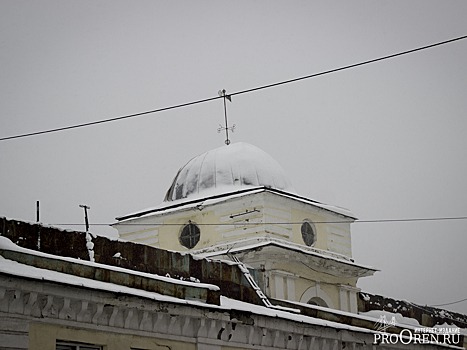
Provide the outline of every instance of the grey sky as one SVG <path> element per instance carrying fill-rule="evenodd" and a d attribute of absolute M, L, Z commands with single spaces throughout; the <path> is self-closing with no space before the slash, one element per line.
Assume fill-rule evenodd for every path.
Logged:
<path fill-rule="evenodd" d="M 232 92 L 327 70 L 457 37 L 467 35 L 467 2 L 461 1 L 277 1 L 195 2 L 129 1 L 0 1 L 0 137 L 95 121 L 215 96 L 220 88 Z M 467 39 L 406 56 L 308 80 L 234 97 L 228 108 L 230 122 L 238 126 L 230 139 L 252 143 L 273 156 L 285 169 L 299 195 L 351 209 L 361 220 L 467 216 L 467 184 L 466 137 Z M 193 156 L 224 144 L 223 135 L 215 131 L 223 121 L 222 101 L 216 101 L 118 122 L 40 136 L 0 142 L 0 216 L 35 221 L 35 200 L 41 200 L 41 221 L 48 224 L 83 223 L 83 213 L 78 204 L 88 204 L 92 231 L 110 236 L 115 230 L 91 223 L 112 223 L 115 217 L 159 204 L 178 169 Z M 354 259 L 383 271 L 360 281 L 359 286 L 364 290 L 429 305 L 440 304 L 467 298 L 466 260 L 467 220 L 398 223 L 357 223 L 352 226 Z M 446 307 L 467 314 L 467 301 Z"/>

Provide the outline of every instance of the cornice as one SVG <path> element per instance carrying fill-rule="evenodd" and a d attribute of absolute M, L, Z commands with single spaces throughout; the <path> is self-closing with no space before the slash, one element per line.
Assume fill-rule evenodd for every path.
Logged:
<path fill-rule="evenodd" d="M 75 287 L 67 287 L 53 283 L 46 282 L 39 284 L 15 277 L 0 275 L 0 314 L 4 320 L 9 317 L 21 318 L 34 322 L 57 324 L 65 326 L 113 332 L 143 335 L 149 337 L 180 340 L 180 341 L 222 345 L 228 344 L 233 347 L 261 349 L 298 349 L 309 348 L 315 344 L 340 346 L 342 332 L 351 334 L 347 331 L 316 325 L 307 325 L 299 322 L 258 315 L 238 310 L 218 310 L 214 307 L 199 307 L 179 305 L 163 302 L 147 300 L 143 302 L 135 297 L 102 292 L 88 291 Z M 360 337 L 366 336 L 370 340 L 370 334 L 362 333 Z"/>

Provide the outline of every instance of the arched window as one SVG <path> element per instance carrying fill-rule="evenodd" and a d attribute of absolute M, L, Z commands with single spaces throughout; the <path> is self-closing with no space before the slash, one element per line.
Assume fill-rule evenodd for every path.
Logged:
<path fill-rule="evenodd" d="M 325 307 L 328 307 L 327 303 L 321 298 L 319 297 L 312 297 L 308 302 L 308 304 L 313 305 Z"/>
<path fill-rule="evenodd" d="M 179 240 L 182 245 L 187 248 L 190 249 L 196 246 L 200 239 L 200 230 L 198 226 L 193 223 L 190 222 L 190 223 L 184 226 L 180 234 Z"/>

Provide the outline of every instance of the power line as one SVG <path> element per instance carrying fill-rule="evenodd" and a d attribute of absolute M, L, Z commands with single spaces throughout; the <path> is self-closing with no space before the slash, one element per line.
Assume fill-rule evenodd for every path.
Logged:
<path fill-rule="evenodd" d="M 460 220 L 467 220 L 467 216 L 461 216 L 457 217 L 443 217 L 421 218 L 393 219 L 358 220 L 352 221 L 354 220 L 326 221 L 313 221 L 313 224 L 339 224 L 362 223 L 386 223 L 409 222 L 437 221 Z M 195 223 L 199 226 L 241 226 L 270 225 L 299 225 L 303 224 L 303 221 L 297 222 L 265 222 L 237 221 L 239 222 L 225 223 Z M 149 226 L 153 225 L 162 226 L 182 226 L 187 223 L 134 223 L 116 222 L 111 224 L 107 223 L 95 223 L 90 225 L 95 226 L 107 226 L 117 224 L 124 226 Z M 63 223 L 57 223 L 51 225 L 64 226 L 68 226 L 81 225 L 83 224 Z"/>
<path fill-rule="evenodd" d="M 239 95 L 287 84 L 324 75 L 361 66 L 401 56 L 447 44 L 467 38 L 467 35 L 463 36 L 436 43 L 397 53 L 349 65 L 296 78 L 248 89 L 235 92 L 229 94 L 230 96 Z M 78 124 L 57 128 L 40 131 L 9 136 L 0 138 L 0 141 L 4 141 L 50 133 L 85 127 L 122 120 L 165 111 L 207 102 L 222 98 L 222 95 L 194 101 L 137 113 L 111 118 L 85 123 Z"/>
<path fill-rule="evenodd" d="M 408 301 L 406 302 L 416 308 L 423 310 L 429 314 L 433 313 L 432 312 L 432 310 L 429 310 L 425 308 L 431 306 L 427 306 L 423 307 L 421 306 Z M 445 315 L 441 317 L 445 318 L 443 319 L 448 319 L 457 322 L 462 322 L 462 320 L 455 319 Z"/>
<path fill-rule="evenodd" d="M 395 219 L 387 219 L 365 220 L 356 220 L 355 223 L 380 223 L 401 222 L 410 222 L 431 221 L 437 221 L 458 220 L 467 220 L 467 216 L 460 216 L 458 217 L 443 217 L 421 218 L 417 218 Z"/>
<path fill-rule="evenodd" d="M 445 306 L 456 304 L 464 301 L 467 301 L 467 298 L 464 299 L 448 303 L 434 305 L 430 305 L 430 307 L 434 307 Z"/>
<path fill-rule="evenodd" d="M 41 131 L 22 134 L 0 138 L 0 141 L 2 141 L 20 138 L 62 131 L 84 127 L 106 123 L 137 117 L 149 114 L 161 112 L 192 105 L 206 102 L 221 98 L 222 97 L 217 96 L 215 97 L 209 98 L 186 103 L 161 108 L 138 113 L 111 118 L 97 121 L 79 124 L 72 125 L 58 128 L 45 130 Z"/>
<path fill-rule="evenodd" d="M 376 62 L 381 61 L 416 52 L 443 45 L 457 41 L 462 40 L 467 38 L 467 35 L 448 40 L 413 49 L 369 60 L 358 63 L 345 66 L 309 75 L 297 78 L 275 83 L 258 87 L 245 90 L 230 94 L 231 96 L 236 95 L 247 93 L 259 90 L 273 87 L 303 80 L 348 69 L 349 69 Z"/>

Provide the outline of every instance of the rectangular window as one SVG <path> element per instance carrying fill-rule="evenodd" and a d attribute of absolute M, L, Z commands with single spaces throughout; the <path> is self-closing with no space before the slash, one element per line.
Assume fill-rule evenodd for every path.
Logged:
<path fill-rule="evenodd" d="M 89 344 L 81 343 L 69 342 L 61 341 L 57 341 L 56 344 L 56 350 L 102 350 L 102 347 L 100 346 Z"/>

